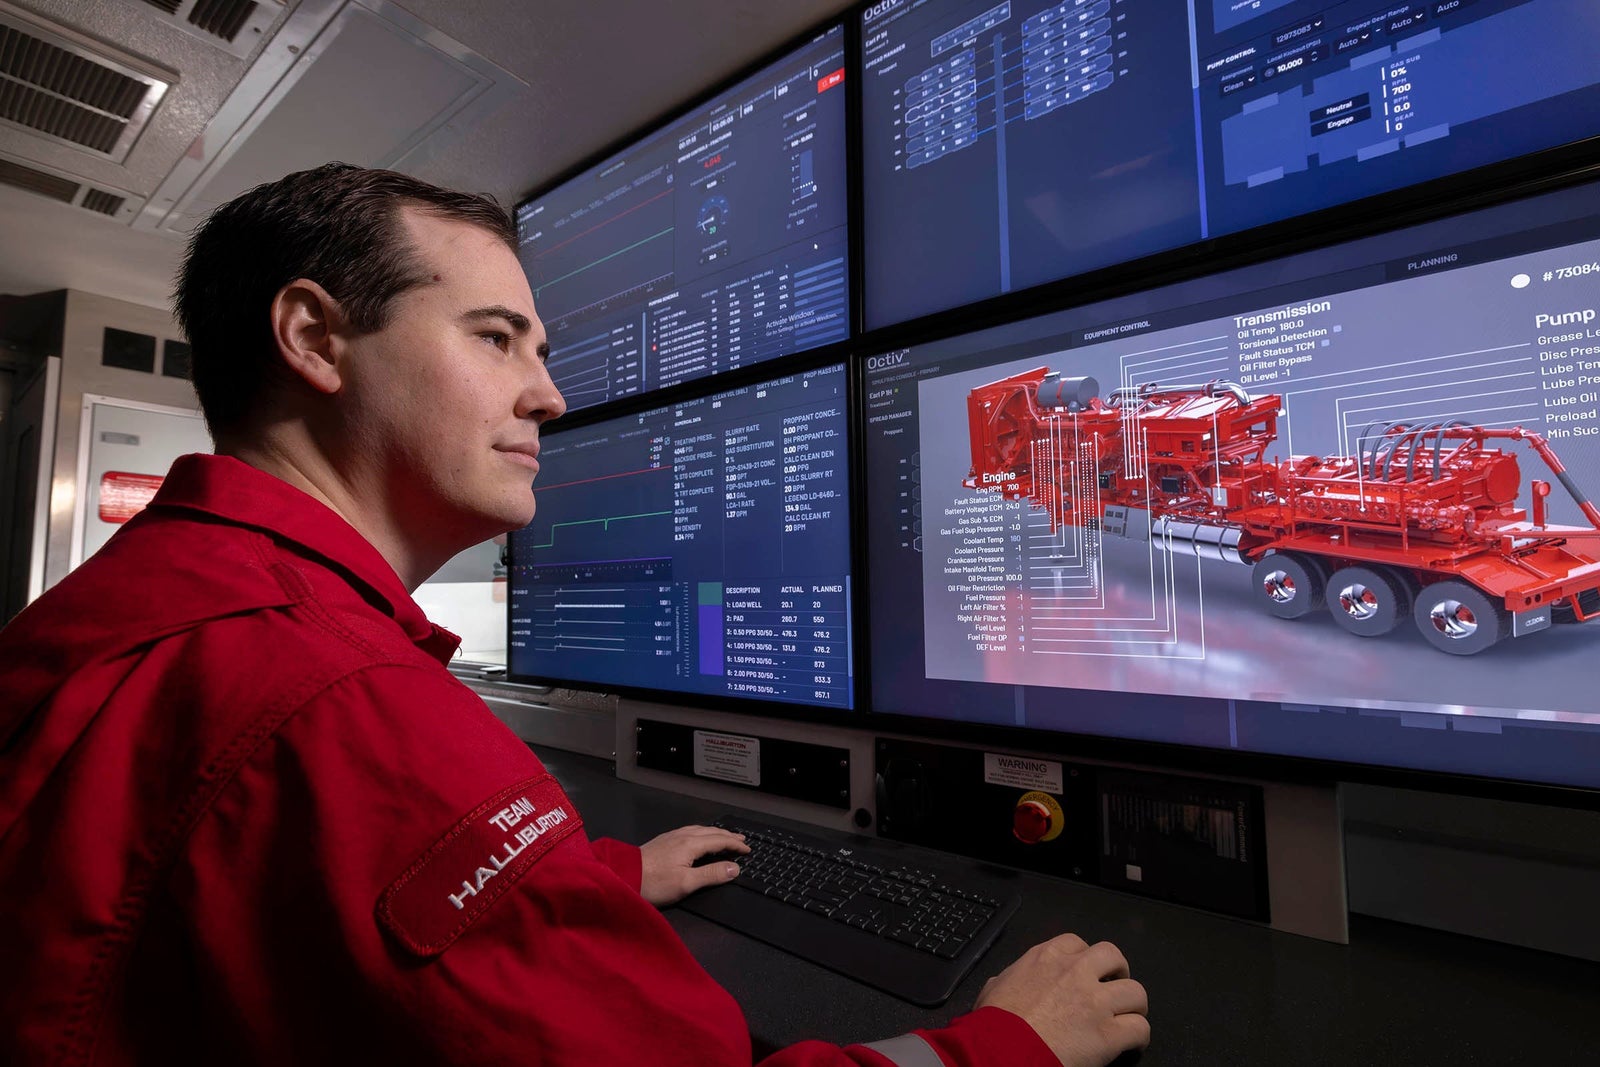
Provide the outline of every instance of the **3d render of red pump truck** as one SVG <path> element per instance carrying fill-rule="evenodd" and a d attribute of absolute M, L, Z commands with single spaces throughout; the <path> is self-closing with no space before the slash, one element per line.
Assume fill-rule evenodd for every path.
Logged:
<path fill-rule="evenodd" d="M 1542 436 L 1519 427 L 1493 429 L 1452 422 L 1375 424 L 1364 429 L 1352 456 L 1264 458 L 1284 409 L 1281 395 L 1252 396 L 1233 383 L 1119 388 L 1102 400 L 1094 378 L 1068 378 L 1042 367 L 975 388 L 967 396 L 972 464 L 965 486 L 1031 502 L 1047 512 L 1052 532 L 1069 524 L 1123 536 L 1142 534 L 1147 512 L 1149 537 L 1167 551 L 1252 566 L 1255 597 L 1270 614 L 1291 620 L 1325 607 L 1342 628 L 1361 637 L 1387 635 L 1409 615 L 1428 643 L 1447 653 L 1472 656 L 1508 638 L 1600 617 L 1600 510 L 1584 496 Z M 1573 498 L 1589 527 L 1547 523 L 1548 480 L 1531 482 L 1531 516 L 1516 504 L 1522 484 L 1517 454 L 1501 442 L 1525 442 Z"/>

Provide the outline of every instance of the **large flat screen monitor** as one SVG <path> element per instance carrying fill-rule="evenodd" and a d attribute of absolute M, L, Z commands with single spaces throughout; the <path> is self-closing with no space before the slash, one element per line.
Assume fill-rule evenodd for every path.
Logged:
<path fill-rule="evenodd" d="M 1577 187 L 1098 304 L 866 358 L 863 368 L 866 411 L 864 512 L 870 581 L 871 707 L 877 712 L 1600 790 L 1600 513 L 1591 497 L 1600 487 L 1600 187 Z"/>
<path fill-rule="evenodd" d="M 1600 130 L 1600 3 L 1576 0 L 883 0 L 862 14 L 864 317 L 868 329 L 1078 274 L 1596 135 Z"/>
<path fill-rule="evenodd" d="M 513 680 L 584 684 L 613 690 L 760 700 L 848 708 L 852 705 L 847 379 L 843 365 L 836 365 L 548 434 L 541 450 L 536 517 L 510 541 L 508 671 Z"/>
<path fill-rule="evenodd" d="M 549 367 L 573 410 L 843 340 L 849 333 L 844 55 L 842 26 L 835 26 L 776 62 L 610 157 L 518 206 L 519 251 L 553 350 Z"/>

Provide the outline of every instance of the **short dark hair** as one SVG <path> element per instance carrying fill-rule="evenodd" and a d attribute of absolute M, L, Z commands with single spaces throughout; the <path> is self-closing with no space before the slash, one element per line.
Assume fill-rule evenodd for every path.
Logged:
<path fill-rule="evenodd" d="M 280 368 L 268 314 L 272 300 L 285 285 L 299 277 L 315 281 L 337 301 L 355 328 L 366 333 L 384 328 L 393 298 L 427 280 L 426 270 L 408 241 L 398 210 L 409 203 L 433 215 L 478 225 L 516 249 L 516 227 L 507 212 L 490 197 L 451 191 L 397 172 L 331 163 L 252 188 L 213 212 L 192 234 L 174 295 L 175 312 L 192 348 L 192 378 L 211 435 L 242 426 Z"/>

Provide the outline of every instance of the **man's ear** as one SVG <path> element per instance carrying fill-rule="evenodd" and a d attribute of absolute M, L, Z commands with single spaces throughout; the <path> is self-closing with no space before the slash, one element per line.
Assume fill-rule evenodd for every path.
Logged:
<path fill-rule="evenodd" d="M 331 395 L 338 392 L 343 384 L 337 339 L 345 332 L 346 322 L 340 305 L 316 282 L 301 278 L 286 284 L 274 298 L 270 311 L 272 328 L 281 359 L 292 374 L 318 392 Z"/>

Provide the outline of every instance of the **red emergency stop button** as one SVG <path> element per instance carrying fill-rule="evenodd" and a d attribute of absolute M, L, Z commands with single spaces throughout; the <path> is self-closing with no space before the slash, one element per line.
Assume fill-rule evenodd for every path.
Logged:
<path fill-rule="evenodd" d="M 1059 836 L 1064 828 L 1064 813 L 1057 799 L 1051 794 L 1035 791 L 1023 795 L 1018 801 L 1013 813 L 1012 834 L 1021 842 L 1029 845 L 1050 841 Z"/>

